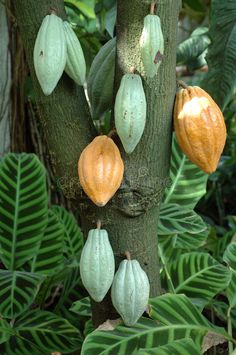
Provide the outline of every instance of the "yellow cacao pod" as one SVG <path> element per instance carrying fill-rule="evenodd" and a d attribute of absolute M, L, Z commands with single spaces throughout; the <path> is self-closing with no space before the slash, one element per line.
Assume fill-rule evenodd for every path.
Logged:
<path fill-rule="evenodd" d="M 95 138 L 83 151 L 79 159 L 78 168 L 80 183 L 84 191 L 93 202 L 98 206 L 104 206 L 108 202 L 118 189 L 123 179 L 124 165 L 118 148 L 110 137 L 103 135 Z"/>
<path fill-rule="evenodd" d="M 215 171 L 225 144 L 226 138 L 226 128 L 223 115 L 220 109 L 211 96 L 198 86 L 189 86 L 182 89 L 177 93 L 174 109 L 174 126 L 177 140 L 183 152 L 187 155 L 189 159 L 205 172 L 209 174 Z"/>

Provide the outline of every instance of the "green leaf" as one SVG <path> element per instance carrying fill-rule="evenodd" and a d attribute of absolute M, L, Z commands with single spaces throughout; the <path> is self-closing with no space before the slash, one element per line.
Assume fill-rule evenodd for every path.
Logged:
<path fill-rule="evenodd" d="M 176 235 L 174 238 L 173 244 L 174 248 L 186 249 L 190 251 L 198 248 L 204 245 L 207 239 L 209 231 L 207 230 L 209 229 L 205 229 L 197 234 L 185 233 Z"/>
<path fill-rule="evenodd" d="M 11 327 L 7 321 L 6 323 L 6 320 L 0 318 L 0 344 L 4 343 L 4 342 L 8 341 L 8 340 L 10 337 L 12 333 L 12 331 Z"/>
<path fill-rule="evenodd" d="M 84 242 L 83 241 L 83 236 L 81 231 L 73 215 L 65 210 L 65 209 L 59 206 L 54 206 L 53 205 L 52 210 L 58 217 L 61 223 L 63 224 L 64 228 L 64 252 L 67 259 L 71 259 L 75 258 L 80 259 L 80 255 L 83 247 Z"/>
<path fill-rule="evenodd" d="M 209 35 L 212 40 L 212 43 L 209 47 L 207 59 L 209 70 L 202 83 L 203 88 L 209 93 L 220 107 L 223 111 L 230 100 L 236 89 L 236 68 L 235 64 L 236 60 L 236 3 L 234 0 L 230 0 L 226 2 L 219 0 L 214 0 L 211 5 L 210 24 L 210 28 Z"/>
<path fill-rule="evenodd" d="M 110 36 L 113 37 L 114 33 L 114 28 L 116 23 L 117 9 L 117 5 L 115 4 L 114 6 L 110 8 L 108 12 L 106 13 L 105 22 L 105 27 Z"/>
<path fill-rule="evenodd" d="M 208 300 L 212 299 L 217 294 L 227 287 L 231 278 L 231 273 L 229 269 L 219 263 L 208 254 L 207 253 L 194 252 L 190 253 L 187 253 L 180 256 L 177 261 L 172 264 L 169 270 L 173 284 L 177 293 L 185 293 L 188 297 L 195 298 L 200 298 Z"/>
<path fill-rule="evenodd" d="M 192 338 L 196 345 L 200 346 L 203 338 L 209 331 L 214 332 L 223 336 L 227 339 L 231 339 L 224 329 L 214 327 L 206 320 L 189 300 L 184 295 L 165 295 L 154 299 L 150 299 L 150 315 L 158 320 L 156 321 L 142 317 L 133 327 L 126 327 L 122 325 L 117 326 L 113 331 L 94 331 L 87 336 L 83 344 L 81 355 L 86 355 L 90 354 L 97 355 L 110 355 L 117 354 L 121 355 L 130 354 L 137 354 L 138 350 L 147 348 L 147 349 L 168 344 L 169 342 L 185 338 Z"/>
<path fill-rule="evenodd" d="M 92 315 L 91 309 L 91 305 L 89 297 L 86 297 L 73 303 L 72 307 L 69 309 L 73 312 L 76 313 L 81 316 L 86 317 L 91 317 Z"/>
<path fill-rule="evenodd" d="M 137 352 L 137 355 L 191 355 L 202 355 L 202 353 L 192 340 L 193 339 L 182 339 L 175 341 L 163 346 L 157 348 L 141 349 Z"/>
<path fill-rule="evenodd" d="M 95 19 L 96 17 L 94 10 L 95 1 L 93 0 L 81 0 L 83 1 L 75 0 L 66 0 L 65 3 L 65 5 L 73 9 L 76 13 L 80 15 L 82 12 L 82 14 L 90 19 Z"/>
<path fill-rule="evenodd" d="M 164 202 L 167 203 L 173 203 L 178 204 L 187 209 L 193 209 L 202 196 L 206 193 L 206 186 L 208 175 L 201 170 L 186 157 L 180 149 L 178 145 L 174 134 L 173 136 L 172 147 L 172 151 L 170 172 L 171 186 L 165 191 Z"/>
<path fill-rule="evenodd" d="M 236 242 L 231 242 L 227 247 L 225 251 L 223 256 L 223 260 L 236 272 Z"/>
<path fill-rule="evenodd" d="M 236 307 L 236 271 L 232 270 L 232 273 L 230 282 L 226 290 L 226 295 L 229 301 L 230 307 Z"/>
<path fill-rule="evenodd" d="M 211 41 L 208 35 L 207 36 L 208 28 L 204 27 L 203 27 L 201 31 L 199 31 L 200 34 L 198 35 L 194 33 L 187 39 L 178 45 L 177 52 L 177 63 L 178 65 L 183 64 L 188 64 L 195 60 L 207 49 Z"/>
<path fill-rule="evenodd" d="M 34 257 L 31 264 L 31 271 L 34 272 L 39 273 L 43 275 L 49 275 L 59 268 L 63 266 L 63 248 L 64 226 L 59 221 L 57 216 L 52 210 L 48 210 L 48 223 L 44 233 L 44 235 L 41 241 L 39 249 L 37 253 Z"/>
<path fill-rule="evenodd" d="M 158 235 L 172 235 L 184 233 L 196 234 L 204 231 L 207 227 L 200 216 L 198 214 L 191 210 L 186 209 L 179 205 L 175 204 L 167 203 L 163 203 L 160 208 L 160 212 L 158 226 Z"/>
<path fill-rule="evenodd" d="M 28 312 L 25 316 L 20 319 L 18 319 L 14 326 L 15 335 L 11 337 L 10 341 L 6 344 L 0 345 L 0 353 L 5 355 L 22 354 L 20 355 L 39 354 L 48 354 L 55 351 L 67 353 L 77 350 L 81 345 L 82 340 L 80 332 L 66 320 L 52 313 L 38 310 L 34 310 Z"/>
<path fill-rule="evenodd" d="M 15 318 L 27 310 L 32 303 L 38 292 L 40 285 L 43 280 L 42 276 L 31 273 L 15 271 L 0 270 L 0 313 L 3 317 L 12 319 Z"/>
<path fill-rule="evenodd" d="M 193 10 L 193 11 L 202 13 L 202 12 L 204 13 L 206 9 L 205 7 L 200 0 L 183 0 L 183 5 L 186 6 L 186 5 Z"/>
<path fill-rule="evenodd" d="M 45 230 L 47 223 L 47 193 L 46 186 L 45 171 L 42 165 L 34 154 L 23 154 L 9 154 L 4 157 L 0 166 L 0 258 L 7 269 L 14 270 L 20 267 L 36 253 Z"/>

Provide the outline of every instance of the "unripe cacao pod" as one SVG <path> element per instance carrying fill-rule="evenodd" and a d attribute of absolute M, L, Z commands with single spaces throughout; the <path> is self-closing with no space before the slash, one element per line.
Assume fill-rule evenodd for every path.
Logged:
<path fill-rule="evenodd" d="M 83 85 L 85 81 L 86 71 L 86 65 L 82 48 L 81 47 L 79 40 L 70 25 L 67 21 L 64 21 L 64 28 L 67 47 L 67 57 L 66 61 L 65 72 L 79 85 Z"/>
<path fill-rule="evenodd" d="M 122 78 L 119 89 L 116 96 L 115 103 L 115 124 L 117 132 L 120 138 L 124 148 L 127 153 L 132 153 L 139 142 L 143 133 L 145 127 L 146 119 L 146 101 L 145 94 L 143 88 L 142 81 L 139 75 L 135 74 L 125 74 Z"/>
<path fill-rule="evenodd" d="M 46 16 L 43 20 L 39 30 L 37 36 L 34 48 L 34 66 L 37 78 L 43 91 L 45 95 L 50 95 L 56 86 L 64 70 L 66 62 L 66 43 L 64 31 L 63 23 L 62 19 L 57 16 L 52 14 Z"/>
<path fill-rule="evenodd" d="M 90 295 L 96 302 L 101 302 L 107 293 L 112 283 L 114 275 L 115 269 L 115 262 L 113 252 L 108 238 L 108 234 L 106 230 L 97 228 L 89 231 L 88 237 L 85 244 L 81 254 L 80 265 L 80 271 L 81 277 L 83 284 Z"/>
<path fill-rule="evenodd" d="M 145 272 L 141 267 L 137 260 L 123 260 L 120 264 L 118 269 L 114 277 L 111 292 L 112 302 L 114 306 L 117 311 L 121 316 L 126 326 L 131 326 L 135 324 L 144 312 L 147 306 L 149 297 L 150 287 L 148 278 Z"/>
<path fill-rule="evenodd" d="M 91 112 L 93 119 L 97 119 L 101 117 L 106 111 L 112 108 L 113 94 L 113 89 L 115 69 L 116 42 L 116 38 L 113 38 L 106 43 L 99 51 L 92 63 L 89 73 L 87 82 L 87 86 L 88 94 L 91 106 Z"/>
<path fill-rule="evenodd" d="M 189 159 L 204 171 L 209 174 L 215 171 L 225 144 L 226 138 L 226 128 L 223 115 L 220 109 L 208 93 L 199 87 L 195 86 L 189 86 L 182 89 L 177 93 L 174 109 L 174 126 L 177 140 L 183 152 L 187 155 Z"/>
<path fill-rule="evenodd" d="M 164 40 L 162 31 L 161 26 L 160 18 L 156 15 L 148 14 L 150 15 L 145 16 L 144 21 L 144 25 L 141 36 L 140 41 L 141 57 L 143 64 L 146 76 L 152 78 L 156 75 L 162 60 L 164 52 Z"/>
<path fill-rule="evenodd" d="M 78 165 L 79 177 L 81 186 L 90 199 L 98 206 L 103 206 L 108 202 L 118 189 L 123 179 L 124 165 L 118 148 L 111 138 L 105 135 L 96 137 L 83 151 L 80 157 Z"/>

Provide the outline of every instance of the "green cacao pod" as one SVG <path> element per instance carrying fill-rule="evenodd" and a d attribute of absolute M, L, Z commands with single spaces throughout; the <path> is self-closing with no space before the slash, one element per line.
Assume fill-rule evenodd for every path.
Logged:
<path fill-rule="evenodd" d="M 114 275 L 115 268 L 115 264 L 113 252 L 108 238 L 108 234 L 106 230 L 97 228 L 89 231 L 88 237 L 85 244 L 81 254 L 80 265 L 80 272 L 83 284 L 90 295 L 96 302 L 101 302 L 105 296 L 111 286 Z"/>
<path fill-rule="evenodd" d="M 125 74 L 122 78 L 119 89 L 116 96 L 115 103 L 115 124 L 117 132 L 120 138 L 124 148 L 127 153 L 132 153 L 140 140 L 144 130 L 146 121 L 146 101 L 145 94 L 143 88 L 142 81 L 139 75 L 135 74 Z"/>
<path fill-rule="evenodd" d="M 83 85 L 85 81 L 86 73 L 86 65 L 84 55 L 79 40 L 70 25 L 67 21 L 64 21 L 64 28 L 67 47 L 67 55 L 65 71 L 78 85 Z"/>
<path fill-rule="evenodd" d="M 147 276 L 137 260 L 123 260 L 120 264 L 119 268 L 116 273 L 113 281 L 112 288 L 111 292 L 112 302 L 114 306 L 117 311 L 121 316 L 126 326 L 131 326 L 135 324 L 141 316 L 147 307 L 150 289 L 149 281 Z"/>
<path fill-rule="evenodd" d="M 55 15 L 51 14 L 46 16 L 43 20 L 39 30 L 37 36 L 34 48 L 34 65 L 37 78 L 43 91 L 45 95 L 50 95 L 56 86 L 64 70 L 66 62 L 66 43 L 64 31 L 63 23 L 62 19 Z"/>
<path fill-rule="evenodd" d="M 140 41 L 141 57 L 146 75 L 146 76 L 151 78 L 155 76 L 161 63 L 164 51 L 164 40 L 162 31 L 161 27 L 160 18 L 156 15 L 150 15 L 145 16 L 144 21 L 144 25 L 141 36 Z"/>
<path fill-rule="evenodd" d="M 97 119 L 101 117 L 106 111 L 112 108 L 114 79 L 115 67 L 116 43 L 116 38 L 113 38 L 104 45 L 99 51 L 92 63 L 90 71 L 88 76 L 87 85 L 88 94 L 91 105 L 91 112 L 93 119 Z"/>

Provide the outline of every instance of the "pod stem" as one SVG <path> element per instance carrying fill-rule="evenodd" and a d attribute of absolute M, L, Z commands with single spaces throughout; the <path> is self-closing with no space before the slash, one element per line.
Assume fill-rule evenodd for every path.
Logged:
<path fill-rule="evenodd" d="M 129 68 L 129 73 L 131 74 L 135 74 L 136 68 L 135 70 L 135 66 L 134 68 L 133 66 Z"/>
<path fill-rule="evenodd" d="M 127 259 L 127 260 L 131 260 L 131 255 L 129 251 L 125 251 L 125 255 Z"/>
<path fill-rule="evenodd" d="M 151 3 L 150 8 L 150 14 L 153 15 L 154 15 L 155 11 L 156 1 L 155 1 Z"/>
<path fill-rule="evenodd" d="M 184 81 L 181 80 L 177 81 L 178 88 L 179 87 L 181 87 L 185 89 L 189 87 L 188 86 Z"/>
<path fill-rule="evenodd" d="M 110 138 L 116 134 L 116 129 L 115 128 L 111 129 L 111 131 L 107 134 L 107 138 L 108 137 Z"/>
<path fill-rule="evenodd" d="M 99 229 L 100 231 L 101 227 L 101 220 L 98 220 L 97 223 L 97 229 Z"/>
<path fill-rule="evenodd" d="M 52 14 L 57 15 L 57 10 L 55 8 L 51 7 L 50 6 L 49 14 L 51 15 Z"/>

